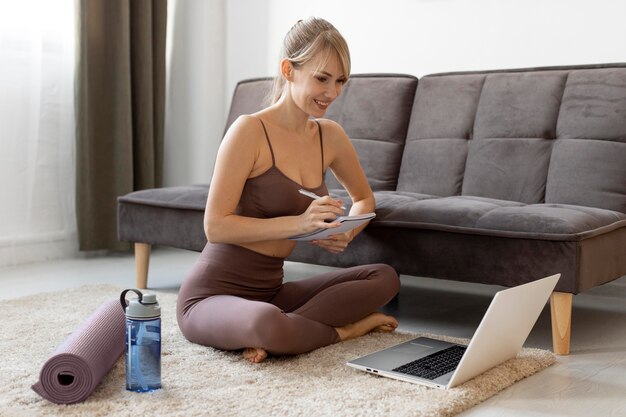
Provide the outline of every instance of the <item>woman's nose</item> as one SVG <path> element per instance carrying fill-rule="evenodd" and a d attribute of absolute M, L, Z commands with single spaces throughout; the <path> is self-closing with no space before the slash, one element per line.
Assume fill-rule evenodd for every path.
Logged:
<path fill-rule="evenodd" d="M 341 85 L 335 85 L 337 84 L 330 86 L 327 90 L 327 95 L 330 97 L 328 98 L 334 99 L 340 95 L 341 91 Z"/>

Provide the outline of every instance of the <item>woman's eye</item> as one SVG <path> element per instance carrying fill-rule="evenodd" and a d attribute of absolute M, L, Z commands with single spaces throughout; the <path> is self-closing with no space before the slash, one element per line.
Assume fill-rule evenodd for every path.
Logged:
<path fill-rule="evenodd" d="M 318 81 L 319 81 L 323 83 L 327 81 L 327 78 L 323 76 L 319 76 L 317 77 Z"/>

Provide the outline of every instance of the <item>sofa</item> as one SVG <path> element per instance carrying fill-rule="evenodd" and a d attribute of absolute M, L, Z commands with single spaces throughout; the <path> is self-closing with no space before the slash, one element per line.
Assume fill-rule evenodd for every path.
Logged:
<path fill-rule="evenodd" d="M 352 140 L 377 201 L 376 217 L 341 256 L 332 254 L 306 243 L 299 243 L 289 260 L 338 267 L 381 262 L 393 266 L 399 274 L 497 285 L 510 287 L 556 273 L 562 276 L 551 298 L 553 345 L 557 354 L 569 354 L 572 296 L 626 275 L 626 63 L 431 74 L 421 78 L 400 74 L 353 74 L 340 97 L 329 107 L 326 117 L 340 123 Z M 201 252 L 206 242 L 203 229 L 203 214 L 209 185 L 189 185 L 137 191 L 118 198 L 118 239 L 135 243 L 138 288 L 146 288 L 150 245 L 165 245 Z M 236 86 L 225 128 L 239 116 L 262 109 L 270 78 L 243 80 Z M 347 193 L 329 171 L 327 182 L 331 194 L 350 202 Z"/>

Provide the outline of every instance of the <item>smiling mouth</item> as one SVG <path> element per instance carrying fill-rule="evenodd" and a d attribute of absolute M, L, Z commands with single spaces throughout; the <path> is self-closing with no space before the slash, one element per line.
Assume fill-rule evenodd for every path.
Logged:
<path fill-rule="evenodd" d="M 331 103 L 331 101 L 322 101 L 315 99 L 314 98 L 314 102 L 319 106 L 324 109 L 328 107 Z"/>

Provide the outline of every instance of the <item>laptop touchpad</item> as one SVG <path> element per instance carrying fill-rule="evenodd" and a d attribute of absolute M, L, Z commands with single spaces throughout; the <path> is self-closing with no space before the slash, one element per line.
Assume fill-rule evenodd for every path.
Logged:
<path fill-rule="evenodd" d="M 432 351 L 433 347 L 422 344 L 414 343 L 409 343 L 407 344 L 403 344 L 396 347 L 391 350 L 395 353 L 402 353 L 407 354 L 413 356 L 424 356 L 429 354 L 428 352 Z"/>

